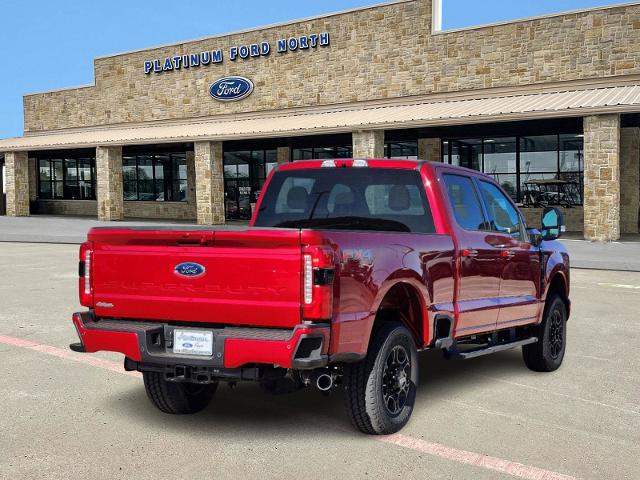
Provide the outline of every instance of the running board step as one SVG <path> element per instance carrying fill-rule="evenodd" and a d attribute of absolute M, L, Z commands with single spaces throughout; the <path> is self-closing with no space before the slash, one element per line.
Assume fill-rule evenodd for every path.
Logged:
<path fill-rule="evenodd" d="M 447 356 L 452 359 L 459 359 L 466 360 L 497 352 L 509 350 L 518 347 L 538 342 L 538 337 L 531 337 L 526 339 L 505 343 L 484 347 L 469 351 L 461 352 L 456 349 L 447 350 Z"/>

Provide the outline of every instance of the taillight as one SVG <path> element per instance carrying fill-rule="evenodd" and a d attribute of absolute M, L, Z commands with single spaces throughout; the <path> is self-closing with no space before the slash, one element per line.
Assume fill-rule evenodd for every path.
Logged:
<path fill-rule="evenodd" d="M 79 292 L 80 304 L 84 306 L 91 307 L 93 306 L 93 293 L 92 274 L 93 252 L 91 242 L 85 242 L 80 246 L 79 261 Z"/>
<path fill-rule="evenodd" d="M 302 276 L 303 282 L 302 300 L 303 306 L 303 318 L 306 320 L 316 320 L 331 319 L 333 310 L 333 284 L 335 272 L 335 264 L 333 252 L 329 247 L 316 247 L 304 247 L 303 254 Z"/>

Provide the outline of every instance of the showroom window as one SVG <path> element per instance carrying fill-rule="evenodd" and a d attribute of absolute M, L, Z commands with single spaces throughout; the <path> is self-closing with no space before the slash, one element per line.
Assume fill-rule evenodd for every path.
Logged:
<path fill-rule="evenodd" d="M 337 146 L 315 147 L 292 148 L 292 159 L 295 161 L 301 160 L 324 159 L 352 158 L 353 154 L 352 145 L 341 145 Z"/>
<path fill-rule="evenodd" d="M 70 155 L 58 158 L 37 158 L 38 172 L 38 199 L 73 200 L 96 200 L 95 185 L 95 157 L 87 156 L 74 157 Z"/>
<path fill-rule="evenodd" d="M 462 139 L 444 139 L 442 143 L 442 152 L 443 162 L 482 171 L 492 176 L 514 200 L 528 206 L 560 205 L 569 207 L 582 204 L 583 180 L 583 134 L 554 134 L 552 135 L 493 137 Z"/>
<path fill-rule="evenodd" d="M 259 149 L 252 150 L 225 151 L 223 159 L 224 169 L 225 207 L 226 219 L 250 219 L 252 211 L 252 204 L 255 204 L 268 175 L 277 165 L 277 149 Z"/>
<path fill-rule="evenodd" d="M 399 141 L 397 142 L 389 142 L 385 144 L 385 158 L 394 159 L 418 159 L 418 146 L 417 141 Z"/>
<path fill-rule="evenodd" d="M 187 177 L 186 152 L 175 153 L 141 154 L 133 154 L 123 155 L 123 177 L 124 201 L 154 201 L 187 202 Z"/>

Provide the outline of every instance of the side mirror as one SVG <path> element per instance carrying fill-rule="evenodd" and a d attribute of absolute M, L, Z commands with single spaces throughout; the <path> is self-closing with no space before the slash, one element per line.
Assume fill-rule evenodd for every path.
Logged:
<path fill-rule="evenodd" d="M 565 231 L 565 227 L 563 215 L 560 210 L 554 207 L 546 207 L 542 214 L 541 222 L 542 226 L 541 231 L 542 240 L 554 240 L 560 237 Z"/>

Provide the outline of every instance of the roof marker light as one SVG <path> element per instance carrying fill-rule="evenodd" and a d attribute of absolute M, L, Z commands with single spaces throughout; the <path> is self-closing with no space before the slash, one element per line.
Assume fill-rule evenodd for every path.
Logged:
<path fill-rule="evenodd" d="M 324 168 L 331 168 L 336 167 L 336 164 L 334 160 L 326 160 L 322 162 L 321 167 Z"/>
<path fill-rule="evenodd" d="M 361 159 L 357 159 L 353 161 L 353 167 L 360 167 L 360 168 L 364 167 L 368 167 L 368 162 L 365 160 Z"/>

